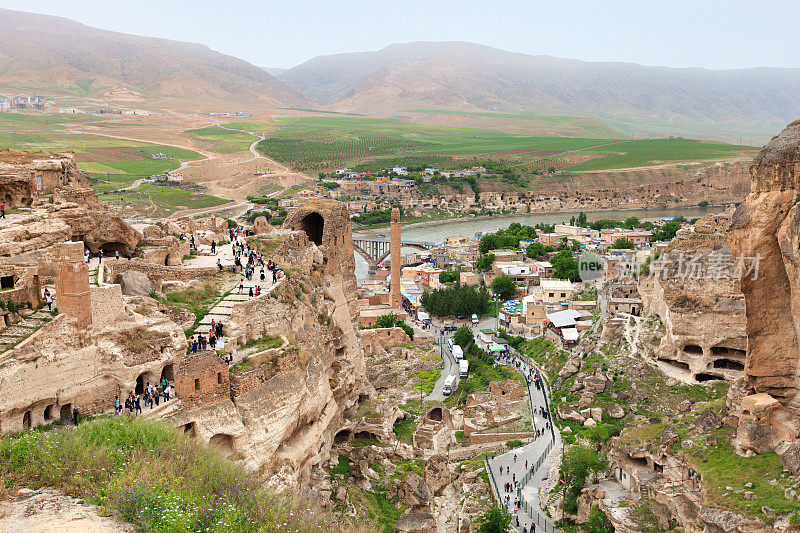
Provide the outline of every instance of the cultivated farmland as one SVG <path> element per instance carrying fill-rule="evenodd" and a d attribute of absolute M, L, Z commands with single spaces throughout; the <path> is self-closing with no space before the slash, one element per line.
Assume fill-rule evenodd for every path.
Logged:
<path fill-rule="evenodd" d="M 345 167 L 388 167 L 408 161 L 435 164 L 443 168 L 458 168 L 478 160 L 498 160 L 518 172 L 531 174 L 552 168 L 570 170 L 603 170 L 656 165 L 666 163 L 727 159 L 748 155 L 753 148 L 713 142 L 702 142 L 685 139 L 648 139 L 627 141 L 618 139 L 522 135 L 488 130 L 414 124 L 395 119 L 380 119 L 328 116 L 315 116 L 280 120 L 277 129 L 269 134 L 258 146 L 265 155 L 301 171 L 316 172 Z"/>

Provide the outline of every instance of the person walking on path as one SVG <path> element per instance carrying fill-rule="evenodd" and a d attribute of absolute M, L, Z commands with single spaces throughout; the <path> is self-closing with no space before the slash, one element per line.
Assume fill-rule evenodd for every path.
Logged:
<path fill-rule="evenodd" d="M 212 255 L 216 254 L 216 243 L 213 239 L 211 242 L 211 251 Z"/>
<path fill-rule="evenodd" d="M 6 217 L 5 215 L 6 205 L 4 201 L 2 202 L 0 202 L 0 219 L 5 219 Z"/>

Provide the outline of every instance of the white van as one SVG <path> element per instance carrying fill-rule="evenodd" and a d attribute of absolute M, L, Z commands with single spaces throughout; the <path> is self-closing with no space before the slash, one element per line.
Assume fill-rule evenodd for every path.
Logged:
<path fill-rule="evenodd" d="M 472 314 L 471 319 L 473 325 L 478 325 L 479 321 L 477 314 Z"/>
<path fill-rule="evenodd" d="M 454 345 L 452 348 L 452 353 L 456 360 L 458 361 L 464 358 L 463 351 L 460 345 Z"/>
<path fill-rule="evenodd" d="M 447 344 L 449 349 L 452 351 L 454 346 L 454 341 L 452 337 L 451 337 L 447 339 Z"/>
<path fill-rule="evenodd" d="M 469 364 L 467 360 L 462 360 L 459 362 L 460 368 L 460 376 L 463 378 L 468 378 Z"/>
<path fill-rule="evenodd" d="M 443 395 L 448 396 L 453 392 L 453 388 L 455 383 L 456 375 L 451 375 L 446 378 L 443 387 Z"/>

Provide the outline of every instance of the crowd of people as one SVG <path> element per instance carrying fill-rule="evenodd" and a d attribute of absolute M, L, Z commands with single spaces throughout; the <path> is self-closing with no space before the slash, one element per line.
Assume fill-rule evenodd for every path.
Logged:
<path fill-rule="evenodd" d="M 124 413 L 129 415 L 134 414 L 142 414 L 142 406 L 152 409 L 160 404 L 161 398 L 165 402 L 169 401 L 174 395 L 173 387 L 164 376 L 159 384 L 153 385 L 148 381 L 142 392 L 137 394 L 135 391 L 130 391 L 124 401 L 121 401 L 119 395 L 115 395 L 114 406 L 115 414 L 119 415 Z"/>
<path fill-rule="evenodd" d="M 534 523 L 526 524 L 521 516 L 520 510 L 523 502 L 519 497 L 514 497 L 513 502 L 511 496 L 518 490 L 520 481 L 516 477 L 516 473 L 511 471 L 511 466 L 499 466 L 500 478 L 506 477 L 507 481 L 503 482 L 502 490 L 505 495 L 501 497 L 501 503 L 504 510 L 512 515 L 513 524 L 524 533 L 535 533 L 536 527 Z M 542 391 L 543 396 L 546 396 L 546 390 L 541 376 L 536 368 L 531 366 L 507 353 L 500 356 L 498 362 L 514 367 L 522 374 L 527 383 L 529 388 L 534 387 L 538 391 Z M 546 406 L 533 406 L 532 418 L 535 414 L 545 420 L 544 426 L 535 428 L 535 438 L 537 439 L 550 431 L 551 425 L 550 411 Z M 524 460 L 524 473 L 529 472 L 529 461 Z M 512 464 L 517 464 L 518 455 L 515 451 Z"/>

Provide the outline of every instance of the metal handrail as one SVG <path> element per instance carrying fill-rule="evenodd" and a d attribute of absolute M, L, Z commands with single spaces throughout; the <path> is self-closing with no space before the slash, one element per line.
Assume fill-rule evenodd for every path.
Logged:
<path fill-rule="evenodd" d="M 562 533 L 552 523 L 546 515 L 537 507 L 532 506 L 522 495 L 522 490 L 545 462 L 555 443 L 555 434 L 551 416 L 549 416 L 551 438 L 547 445 L 536 461 L 529 469 L 525 476 L 518 482 L 517 495 L 520 502 L 520 507 L 540 532 L 549 533 Z M 549 392 L 543 373 L 537 364 L 512 348 L 508 351 L 512 356 L 530 367 L 535 368 L 542 378 L 543 394 L 547 411 L 551 414 L 548 396 Z M 485 465 L 491 476 L 492 493 L 498 502 L 502 504 L 498 486 L 492 470 L 489 466 L 488 460 L 485 459 Z M 529 385 L 526 379 L 532 421 L 535 429 L 535 421 L 533 401 Z"/>

